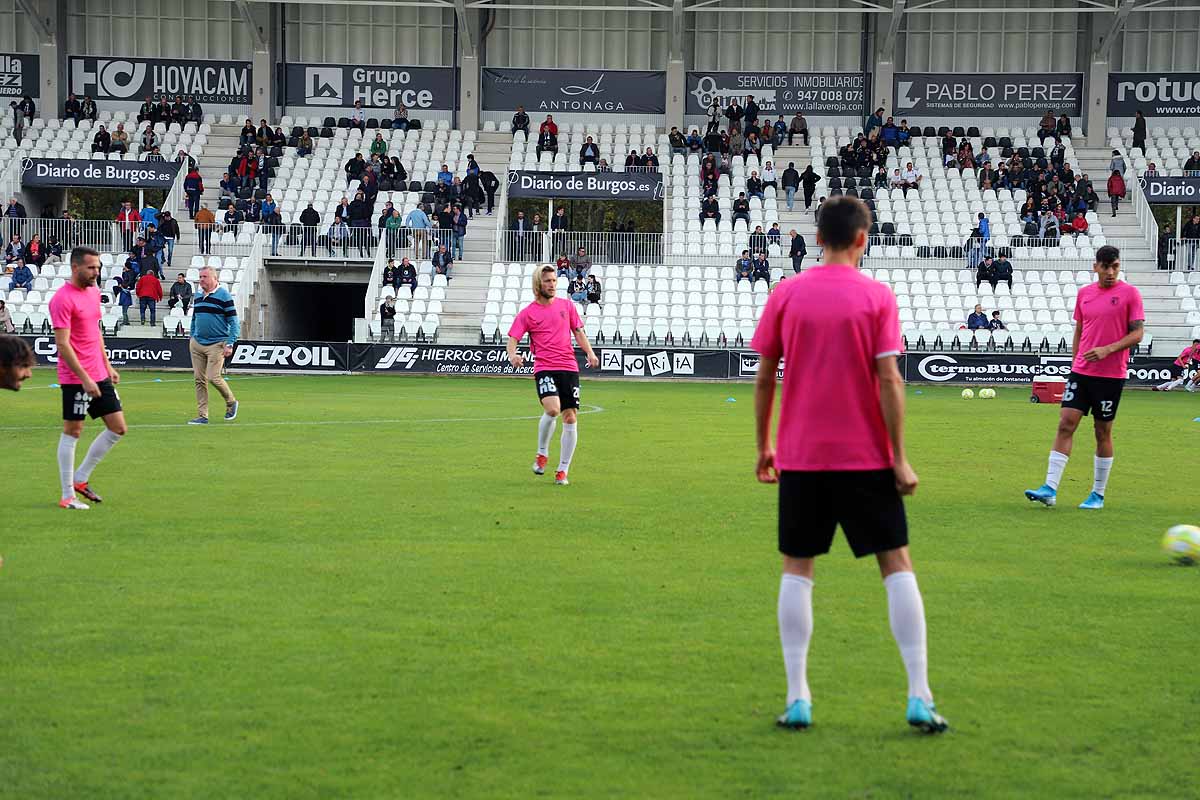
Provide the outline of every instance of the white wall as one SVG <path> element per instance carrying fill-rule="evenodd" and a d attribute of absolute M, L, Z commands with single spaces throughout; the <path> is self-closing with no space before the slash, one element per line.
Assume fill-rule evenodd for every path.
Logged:
<path fill-rule="evenodd" d="M 337 5 L 333 4 L 288 3 L 284 5 L 284 54 L 289 62 L 422 65 L 427 66 L 452 66 L 454 62 L 453 41 L 455 18 L 453 10 L 437 7 Z"/>
<path fill-rule="evenodd" d="M 1111 67 L 1114 72 L 1200 71 L 1200 11 L 1163 11 L 1158 12 L 1135 12 L 1130 15 L 1125 30 L 1118 38 L 1114 45 L 1111 58 Z"/>
<path fill-rule="evenodd" d="M 685 58 L 688 70 L 737 71 L 862 71 L 863 14 L 823 12 L 799 13 L 732 12 L 700 11 L 684 15 L 689 30 L 686 34 Z M 786 0 L 722 0 L 721 8 L 754 7 L 788 7 Z M 815 0 L 816 7 L 847 8 L 850 4 L 836 0 Z"/>
<path fill-rule="evenodd" d="M 910 13 L 905 14 L 902 30 L 897 39 L 896 71 L 965 72 L 1078 72 L 1077 55 L 1081 15 L 1070 13 Z M 1027 8 L 1031 6 L 1077 8 L 1076 0 L 1001 0 L 989 6 Z M 949 12 L 955 8 L 979 8 L 980 0 L 948 0 L 933 8 Z"/>
<path fill-rule="evenodd" d="M 215 0 L 66 0 L 67 55 L 108 55 L 175 58 L 250 60 L 253 50 L 251 33 L 245 26 L 232 3 Z"/>
<path fill-rule="evenodd" d="M 669 50 L 671 14 L 651 11 L 603 11 L 605 5 L 632 6 L 630 0 L 595 0 L 596 9 L 587 11 L 496 11 L 496 24 L 486 40 L 484 66 L 524 68 L 571 68 L 659 70 L 665 69 Z"/>
<path fill-rule="evenodd" d="M 14 0 L 0 0 L 0 53 L 37 53 L 39 43 L 36 35 L 31 26 L 25 13 L 19 8 Z"/>

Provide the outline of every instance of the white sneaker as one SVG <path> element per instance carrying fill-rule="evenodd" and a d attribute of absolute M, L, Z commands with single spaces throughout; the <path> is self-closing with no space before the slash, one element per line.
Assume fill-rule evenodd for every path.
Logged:
<path fill-rule="evenodd" d="M 76 499 L 72 498 L 73 499 L 60 499 L 59 507 L 63 509 L 80 510 L 87 510 L 91 507 Z"/>

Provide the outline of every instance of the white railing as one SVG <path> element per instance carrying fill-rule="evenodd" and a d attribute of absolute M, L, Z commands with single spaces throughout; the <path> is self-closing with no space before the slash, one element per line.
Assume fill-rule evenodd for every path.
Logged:
<path fill-rule="evenodd" d="M 388 260 L 386 237 L 381 237 L 376 250 L 364 302 L 364 320 L 371 321 L 376 314 L 379 301 L 379 294 L 382 282 L 383 272 Z"/>
<path fill-rule="evenodd" d="M 1152 208 L 1145 197 L 1138 180 L 1134 177 L 1127 182 L 1130 203 L 1132 203 L 1139 228 L 1151 252 L 1157 252 L 1158 247 L 1159 233 L 1158 225 L 1153 213 Z"/>
<path fill-rule="evenodd" d="M 611 263 L 648 264 L 663 263 L 670 237 L 662 233 L 631 233 L 574 231 L 530 232 L 523 233 L 513 230 L 498 230 L 497 261 L 533 261 L 554 263 L 560 255 L 572 256 L 582 247 L 594 263 Z"/>
<path fill-rule="evenodd" d="M 259 273 L 263 264 L 263 252 L 267 236 L 261 232 L 254 235 L 249 254 L 244 262 L 244 270 L 242 275 L 241 290 L 236 298 L 236 310 L 244 324 L 249 324 L 249 297 L 255 292 Z"/>
<path fill-rule="evenodd" d="M 0 168 L 0 191 L 2 191 L 2 198 L 0 202 L 7 204 L 8 199 L 15 196 L 19 187 L 21 158 L 19 152 Z"/>
<path fill-rule="evenodd" d="M 20 234 L 24 242 L 28 243 L 36 233 L 44 244 L 50 246 L 53 238 L 61 246 L 64 256 L 74 247 L 80 246 L 89 247 L 103 253 L 118 253 L 127 252 L 120 228 L 116 222 L 105 220 L 76 220 L 64 218 L 8 218 L 3 221 L 3 231 L 6 242 L 15 232 Z"/>
<path fill-rule="evenodd" d="M 501 192 L 495 212 L 498 216 L 498 220 L 495 231 L 494 253 L 497 253 L 497 260 L 504 260 L 499 258 L 499 255 L 505 251 L 505 238 L 507 233 L 504 229 L 504 222 L 507 218 L 507 205 L 508 195 L 507 190 L 508 182 L 506 178 L 501 184 L 500 188 Z"/>
<path fill-rule="evenodd" d="M 186 210 L 185 197 L 183 189 L 183 184 L 187 174 L 187 160 L 181 165 L 163 203 L 161 210 L 169 211 L 174 218 L 179 219 Z"/>

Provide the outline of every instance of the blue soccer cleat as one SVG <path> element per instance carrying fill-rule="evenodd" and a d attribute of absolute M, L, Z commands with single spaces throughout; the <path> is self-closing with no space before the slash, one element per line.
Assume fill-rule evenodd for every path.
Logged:
<path fill-rule="evenodd" d="M 205 417 L 198 417 L 188 421 L 187 425 L 205 425 L 209 424 L 209 420 Z"/>
<path fill-rule="evenodd" d="M 937 714 L 933 703 L 926 703 L 923 699 L 916 697 L 909 697 L 906 717 L 909 725 L 919 729 L 926 733 L 941 733 L 948 729 L 948 723 L 944 718 Z"/>
<path fill-rule="evenodd" d="M 1039 489 L 1025 490 L 1024 494 L 1028 500 L 1039 502 L 1049 507 L 1055 506 L 1056 502 L 1056 490 L 1043 483 Z"/>
<path fill-rule="evenodd" d="M 1079 506 L 1080 509 L 1102 509 L 1104 506 L 1104 496 L 1094 491 L 1092 491 L 1084 501 Z"/>
<path fill-rule="evenodd" d="M 792 729 L 805 729 L 812 725 L 812 718 L 811 701 L 801 699 L 797 699 L 790 704 L 785 713 L 777 719 L 777 726 Z"/>

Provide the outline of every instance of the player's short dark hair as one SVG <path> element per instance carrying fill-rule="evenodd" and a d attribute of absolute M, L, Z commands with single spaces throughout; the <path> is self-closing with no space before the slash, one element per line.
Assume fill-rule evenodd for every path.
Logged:
<path fill-rule="evenodd" d="M 1119 260 L 1120 256 L 1120 249 L 1111 245 L 1106 245 L 1099 248 L 1096 252 L 1096 262 L 1104 264 L 1110 264 Z"/>
<path fill-rule="evenodd" d="M 94 256 L 99 257 L 100 253 L 96 250 L 92 248 L 83 246 L 79 246 L 72 249 L 70 253 L 70 262 L 72 266 L 80 265 L 86 256 Z"/>
<path fill-rule="evenodd" d="M 817 236 L 823 247 L 836 249 L 849 247 L 854 243 L 859 232 L 868 230 L 871 223 L 870 213 L 866 205 L 854 196 L 842 195 L 827 200 L 821 207 L 821 212 L 817 227 Z"/>
<path fill-rule="evenodd" d="M 0 335 L 0 368 L 8 368 L 25 366 L 32 367 L 36 364 L 34 353 L 26 341 L 15 336 Z"/>

